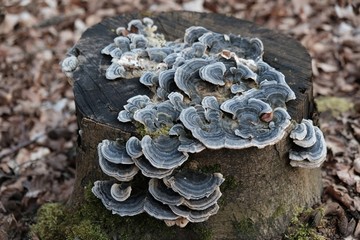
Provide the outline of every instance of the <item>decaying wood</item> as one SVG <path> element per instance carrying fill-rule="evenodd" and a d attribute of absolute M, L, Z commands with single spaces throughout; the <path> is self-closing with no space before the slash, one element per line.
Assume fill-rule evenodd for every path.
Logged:
<path fill-rule="evenodd" d="M 212 239 L 272 239 L 281 235 L 286 228 L 292 215 L 297 207 L 310 206 L 320 200 L 321 188 L 320 170 L 294 169 L 289 164 L 288 153 L 290 146 L 288 136 L 274 146 L 269 146 L 263 149 L 251 148 L 239 151 L 226 149 L 218 150 L 206 150 L 190 157 L 189 162 L 196 160 L 200 166 L 211 166 L 218 165 L 226 179 L 226 183 L 219 212 L 206 222 L 207 227 L 212 228 Z M 72 77 L 80 133 L 77 158 L 77 172 L 75 188 L 71 201 L 74 205 L 82 203 L 84 187 L 96 180 L 105 179 L 98 166 L 96 148 L 100 140 L 118 138 L 126 140 L 132 135 L 136 135 L 135 127 L 129 123 L 121 123 L 117 121 L 117 115 L 131 96 L 142 94 L 150 95 L 150 91 L 139 83 L 138 79 L 111 81 L 105 79 L 105 70 L 110 64 L 110 57 L 100 54 L 100 50 L 112 41 L 115 36 L 114 30 L 120 26 L 126 26 L 130 20 L 146 17 L 141 14 L 130 14 L 108 19 L 88 29 L 74 47 L 73 53 L 77 54 L 80 64 Z M 265 48 L 264 60 L 284 74 L 289 85 L 296 94 L 297 99 L 288 103 L 288 112 L 295 121 L 311 117 L 313 109 L 311 78 L 311 60 L 305 49 L 297 42 L 291 38 L 255 25 L 249 22 L 222 15 L 214 14 L 183 12 L 154 14 L 150 16 L 158 27 L 158 31 L 164 34 L 169 41 L 183 36 L 185 29 L 193 25 L 201 25 L 215 32 L 239 34 L 243 36 L 258 37 L 263 41 Z M 183 236 L 186 229 L 179 229 L 179 236 Z"/>

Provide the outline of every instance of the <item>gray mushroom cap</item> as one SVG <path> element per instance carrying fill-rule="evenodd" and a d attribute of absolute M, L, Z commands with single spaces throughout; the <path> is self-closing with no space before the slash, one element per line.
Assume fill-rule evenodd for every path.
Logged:
<path fill-rule="evenodd" d="M 326 156 L 327 152 L 326 143 L 322 132 L 321 131 L 318 127 L 314 127 L 314 129 L 316 137 L 316 141 L 312 146 L 305 148 L 300 147 L 294 149 L 290 149 L 289 157 L 291 160 L 290 162 L 291 166 L 295 167 L 312 168 L 320 167 L 321 164 L 326 160 Z"/>
<path fill-rule="evenodd" d="M 150 178 L 154 178 L 161 179 L 167 176 L 171 175 L 174 169 L 162 169 L 154 167 L 144 156 L 142 156 L 138 158 L 134 158 L 133 161 L 134 161 L 136 166 L 141 170 L 142 175 L 143 175 Z"/>
<path fill-rule="evenodd" d="M 142 151 L 141 142 L 137 137 L 133 136 L 131 137 L 130 137 L 126 143 L 126 151 L 129 156 L 133 159 L 136 158 L 138 158 L 143 155 Z"/>
<path fill-rule="evenodd" d="M 217 187 L 213 193 L 207 197 L 195 200 L 191 199 L 187 200 L 187 198 L 184 202 L 183 205 L 187 206 L 189 209 L 201 211 L 207 209 L 215 204 L 222 195 L 222 194 L 219 187 Z"/>
<path fill-rule="evenodd" d="M 63 72 L 71 72 L 75 70 L 79 64 L 79 61 L 77 57 L 73 55 L 67 57 L 62 61 L 61 66 L 61 68 Z"/>
<path fill-rule="evenodd" d="M 218 203 L 217 205 L 216 203 L 203 210 L 192 210 L 188 208 L 185 206 L 180 206 L 170 205 L 171 210 L 177 215 L 183 217 L 187 219 L 191 222 L 203 222 L 207 220 L 208 220 L 209 217 L 217 213 L 219 209 Z"/>
<path fill-rule="evenodd" d="M 137 194 L 132 195 L 124 201 L 118 201 L 114 199 L 111 195 L 111 186 L 114 184 L 110 181 L 96 181 L 92 189 L 93 194 L 102 201 L 103 205 L 109 210 L 111 210 L 113 214 L 117 214 L 121 216 L 132 216 L 137 215 L 144 212 L 144 205 L 146 200 L 145 195 Z"/>
<path fill-rule="evenodd" d="M 166 186 L 163 181 L 162 181 L 158 179 L 151 179 L 149 182 L 149 187 L 148 189 L 150 194 L 158 201 L 164 204 L 171 205 L 178 205 L 182 204 L 185 200 L 181 195 Z"/>
<path fill-rule="evenodd" d="M 126 52 L 130 51 L 130 39 L 127 37 L 123 36 L 119 36 L 119 37 L 114 38 L 114 44 L 121 50 L 123 51 L 121 52 Z"/>
<path fill-rule="evenodd" d="M 151 216 L 157 219 L 164 220 L 175 220 L 179 218 L 179 216 L 174 213 L 170 208 L 169 206 L 160 202 L 156 200 L 151 196 L 147 196 L 146 203 L 145 201 L 144 208 L 145 212 L 146 212 Z"/>
<path fill-rule="evenodd" d="M 126 72 L 125 68 L 121 65 L 115 62 L 113 62 L 107 69 L 105 75 L 107 79 L 112 80 L 116 79 L 117 78 L 124 78 L 125 76 L 125 72 Z"/>
<path fill-rule="evenodd" d="M 117 201 L 124 201 L 130 197 L 132 189 L 130 185 L 127 183 L 113 183 L 110 190 L 110 193 L 113 199 L 114 199 Z"/>
<path fill-rule="evenodd" d="M 183 152 L 194 153 L 198 153 L 205 149 L 206 148 L 201 142 L 196 139 L 195 139 L 187 134 L 183 125 L 181 124 L 174 124 L 169 131 L 169 135 L 172 136 L 178 136 L 179 140 L 181 143 L 179 147 L 178 148 L 179 151 Z"/>
<path fill-rule="evenodd" d="M 299 124 L 296 124 L 294 128 L 291 132 L 290 134 L 290 138 L 294 139 L 295 140 L 304 140 L 305 136 L 306 138 L 307 132 L 307 128 L 304 122 L 303 122 Z"/>
<path fill-rule="evenodd" d="M 257 126 L 250 127 L 240 119 L 239 122 L 245 124 L 239 124 L 239 128 L 235 130 L 235 134 L 244 138 L 249 138 L 252 144 L 251 145 L 259 148 L 263 148 L 267 146 L 275 144 L 283 138 L 286 133 L 286 129 L 291 124 L 290 120 L 290 116 L 285 109 L 281 108 L 276 108 L 273 112 L 273 120 L 268 124 L 263 124 L 259 122 Z"/>
<path fill-rule="evenodd" d="M 138 34 L 130 34 L 127 36 L 131 38 L 130 39 L 131 42 L 129 46 L 130 46 L 130 49 L 134 49 L 141 48 L 145 49 L 148 45 L 148 41 L 146 37 L 144 35 Z"/>
<path fill-rule="evenodd" d="M 162 169 L 172 169 L 181 165 L 188 159 L 188 154 L 183 152 L 178 151 L 178 148 L 181 143 L 178 139 L 165 135 L 161 135 L 157 138 L 153 139 L 148 135 L 146 135 L 142 138 L 141 143 L 144 155 L 154 167 Z"/>
<path fill-rule="evenodd" d="M 202 67 L 199 70 L 200 77 L 204 80 L 209 82 L 213 84 L 222 86 L 225 85 L 224 79 L 224 75 L 226 70 L 226 67 L 224 63 L 220 62 L 214 62 L 216 63 L 209 64 Z"/>
<path fill-rule="evenodd" d="M 111 57 L 116 58 L 121 58 L 123 52 L 119 48 L 115 48 L 111 50 L 110 55 Z"/>
<path fill-rule="evenodd" d="M 181 112 L 177 110 L 171 102 L 170 100 L 164 100 L 166 101 L 161 102 L 156 105 L 156 111 L 157 123 L 159 126 L 163 126 L 167 125 L 168 126 L 172 126 L 174 122 L 178 119 L 180 113 Z"/>
<path fill-rule="evenodd" d="M 303 139 L 293 139 L 293 142 L 297 145 L 301 147 L 306 148 L 313 146 L 317 140 L 317 137 L 315 132 L 315 128 L 313 124 L 312 120 L 308 119 L 303 119 L 301 123 L 305 125 L 304 131 L 306 135 L 305 136 Z M 294 135 L 296 132 L 292 135 L 294 136 Z M 291 135 L 290 136 L 291 138 Z"/>
<path fill-rule="evenodd" d="M 225 179 L 223 177 L 220 173 L 207 174 L 190 170 L 184 170 L 177 173 L 170 177 L 164 179 L 171 187 L 175 192 L 177 192 L 186 199 L 199 199 L 210 196 L 214 192 L 218 186 L 220 186 Z"/>
<path fill-rule="evenodd" d="M 134 113 L 138 110 L 144 108 L 149 105 L 152 104 L 150 99 L 148 96 L 144 95 L 137 95 L 133 97 L 132 97 L 126 101 L 129 102 L 125 105 L 124 106 L 124 110 L 120 111 L 117 119 L 121 122 L 129 122 L 132 120 L 133 120 Z"/>
<path fill-rule="evenodd" d="M 168 98 L 174 107 L 174 108 L 180 112 L 188 106 L 184 101 L 184 97 L 181 93 L 177 92 L 171 92 L 168 96 Z"/>
<path fill-rule="evenodd" d="M 204 210 L 210 207 L 218 201 L 222 194 L 219 187 L 216 187 L 214 191 L 208 196 L 198 199 L 186 199 L 178 193 L 174 191 L 169 187 L 164 184 L 164 182 L 158 179 L 151 179 L 149 182 L 149 191 L 152 196 L 158 201 L 168 205 L 177 205 L 175 206 L 183 205 L 187 207 L 192 210 Z"/>
<path fill-rule="evenodd" d="M 207 111 L 207 120 L 205 117 L 205 112 L 203 108 L 188 107 L 182 111 L 180 115 L 180 119 L 183 124 L 187 129 L 191 131 L 192 135 L 208 148 L 211 149 L 229 148 L 234 149 L 240 149 L 245 148 L 250 146 L 250 142 L 235 135 L 234 131 L 231 128 L 230 123 L 229 125 L 225 122 L 219 121 L 221 116 L 219 111 L 211 109 Z M 216 116 L 214 116 L 210 113 L 215 113 Z M 207 123 L 208 119 L 211 122 Z"/>
<path fill-rule="evenodd" d="M 220 53 L 223 49 L 226 49 L 230 47 L 231 45 L 230 41 L 229 36 L 224 34 L 212 32 L 208 31 L 210 32 L 205 33 L 199 38 L 199 42 L 200 42 L 207 46 L 207 47 L 212 54 L 216 54 Z"/>
<path fill-rule="evenodd" d="M 105 139 L 100 144 L 99 142 L 100 148 L 100 154 L 108 161 L 117 164 L 134 164 L 134 163 L 126 151 L 125 146 L 120 145 L 117 141 L 113 141 Z"/>
<path fill-rule="evenodd" d="M 138 19 L 135 19 L 131 20 L 128 24 L 127 30 L 131 32 L 142 33 L 144 32 L 144 27 L 145 27 L 142 22 L 142 21 Z"/>
<path fill-rule="evenodd" d="M 190 59 L 192 60 L 187 60 L 184 64 L 177 68 L 174 77 L 175 82 L 178 88 L 184 92 L 186 94 L 194 101 L 199 98 L 198 93 L 195 86 L 196 82 L 196 79 L 200 80 L 199 75 L 199 69 L 204 66 L 205 66 L 213 61 L 210 60 L 200 59 Z"/>
<path fill-rule="evenodd" d="M 105 158 L 102 154 L 101 148 L 101 144 L 99 144 L 98 147 L 98 157 L 99 165 L 102 171 L 107 175 L 116 178 L 117 180 L 126 182 L 127 181 L 131 181 L 133 178 L 137 173 L 139 169 L 137 168 L 135 164 L 116 164 L 109 161 L 105 159 Z"/>
<path fill-rule="evenodd" d="M 156 121 L 156 110 L 153 108 L 154 107 L 149 105 L 144 108 L 140 109 L 134 112 L 133 119 L 142 124 L 146 127 L 146 129 L 151 131 L 154 132 L 157 130 Z"/>
<path fill-rule="evenodd" d="M 158 75 L 155 73 L 151 71 L 146 71 L 148 72 L 143 73 L 139 80 L 143 85 L 151 87 L 152 86 L 156 86 L 158 83 Z"/>
<path fill-rule="evenodd" d="M 195 42 L 205 33 L 209 32 L 210 31 L 205 28 L 200 26 L 191 26 L 185 30 L 184 41 L 186 43 L 187 43 L 191 44 Z"/>
<path fill-rule="evenodd" d="M 106 46 L 101 50 L 101 54 L 110 55 L 110 54 L 113 50 L 117 48 L 117 45 L 114 43 L 110 43 L 110 44 Z"/>
<path fill-rule="evenodd" d="M 175 69 L 167 69 L 169 70 L 165 70 L 160 73 L 158 78 L 159 80 L 159 87 L 157 92 L 159 97 L 163 99 L 167 99 L 166 98 L 176 87 L 175 80 L 174 82 Z M 163 94 L 158 94 L 161 93 Z"/>

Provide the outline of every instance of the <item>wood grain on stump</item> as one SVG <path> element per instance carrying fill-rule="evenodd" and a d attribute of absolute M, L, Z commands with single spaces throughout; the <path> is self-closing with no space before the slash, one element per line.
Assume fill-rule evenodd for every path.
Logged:
<path fill-rule="evenodd" d="M 101 54 L 100 50 L 111 42 L 116 35 L 113 31 L 120 26 L 126 26 L 130 20 L 151 17 L 158 27 L 158 32 L 163 33 L 168 41 L 183 37 L 185 29 L 194 25 L 199 25 L 215 32 L 260 38 L 264 44 L 264 60 L 285 75 L 287 82 L 298 98 L 288 103 L 288 111 L 292 118 L 298 122 L 311 116 L 313 109 L 311 74 L 311 59 L 305 49 L 294 39 L 246 21 L 217 14 L 185 12 L 173 12 L 171 13 L 156 13 L 149 15 L 129 14 L 107 19 L 87 30 L 71 51 L 78 56 L 80 64 L 72 76 L 80 135 L 78 145 L 76 180 L 71 202 L 76 205 L 81 203 L 85 186 L 97 180 L 106 179 L 98 165 L 96 147 L 101 140 L 121 138 L 125 141 L 132 135 L 136 135 L 134 124 L 120 123 L 117 119 L 118 112 L 123 109 L 127 99 L 135 95 L 144 94 L 150 95 L 152 93 L 136 79 L 110 81 L 105 78 L 105 70 L 110 65 L 111 57 Z M 219 212 L 208 220 L 205 224 L 212 231 L 212 239 L 273 239 L 280 236 L 285 230 L 295 210 L 299 207 L 310 206 L 319 201 L 322 187 L 319 168 L 314 170 L 293 168 L 289 165 L 288 153 L 290 146 L 289 137 L 285 137 L 278 144 L 261 149 L 253 148 L 242 150 L 206 150 L 194 155 L 201 166 L 217 164 L 226 179 L 224 185 L 222 200 Z M 185 234 L 187 228 L 175 230 L 179 233 L 174 239 L 185 236 L 189 239 L 197 239 Z M 160 236 L 151 236 L 155 239 L 161 239 Z"/>

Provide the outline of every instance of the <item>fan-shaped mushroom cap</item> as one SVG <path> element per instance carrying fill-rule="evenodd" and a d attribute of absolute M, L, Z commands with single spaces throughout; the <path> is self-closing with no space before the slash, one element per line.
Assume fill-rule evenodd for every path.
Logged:
<path fill-rule="evenodd" d="M 133 119 L 142 124 L 149 130 L 153 132 L 157 130 L 156 121 L 156 110 L 150 105 L 146 107 L 138 110 L 134 112 Z"/>
<path fill-rule="evenodd" d="M 162 48 L 154 47 L 152 48 L 146 48 L 145 52 L 146 51 L 149 57 L 150 61 L 153 61 L 159 63 L 163 61 L 167 56 L 173 52 L 174 51 L 170 48 Z"/>
<path fill-rule="evenodd" d="M 299 124 L 296 124 L 294 128 L 290 133 L 290 138 L 294 139 L 295 140 L 304 140 L 307 134 L 307 128 L 305 123 L 303 122 Z"/>
<path fill-rule="evenodd" d="M 179 194 L 166 186 L 163 182 L 163 181 L 156 179 L 151 179 L 149 182 L 149 187 L 148 189 L 150 194 L 158 201 L 164 204 L 171 205 L 179 205 L 183 203 L 185 199 Z"/>
<path fill-rule="evenodd" d="M 137 19 L 133 19 L 135 20 L 131 20 L 128 24 L 127 30 L 130 32 L 141 33 L 143 33 L 144 27 L 144 26 L 141 20 Z"/>
<path fill-rule="evenodd" d="M 165 58 L 164 57 L 163 62 L 166 63 L 169 69 L 173 67 L 173 65 L 175 62 L 177 58 L 178 56 L 179 58 L 179 54 L 175 52 L 170 54 Z"/>
<path fill-rule="evenodd" d="M 122 50 L 122 52 L 126 52 L 130 51 L 130 39 L 128 37 L 120 36 L 115 38 L 114 39 L 114 43 L 118 48 Z"/>
<path fill-rule="evenodd" d="M 167 176 L 171 175 L 174 169 L 162 169 L 154 167 L 144 156 L 142 156 L 138 158 L 134 158 L 133 161 L 134 161 L 136 166 L 141 170 L 142 175 L 143 175 L 150 178 L 154 178 L 161 179 Z"/>
<path fill-rule="evenodd" d="M 218 186 L 220 186 L 225 179 L 223 177 L 220 173 L 207 174 L 195 171 L 189 170 L 184 170 L 177 173 L 170 177 L 165 178 L 165 180 L 171 187 L 174 191 L 179 193 L 182 196 L 187 199 L 199 199 L 210 196 L 214 192 Z"/>
<path fill-rule="evenodd" d="M 117 141 L 113 141 L 105 139 L 100 143 L 99 143 L 101 155 L 108 161 L 117 164 L 134 164 L 134 163 L 126 151 L 125 146 L 120 145 Z"/>
<path fill-rule="evenodd" d="M 205 146 L 200 142 L 187 134 L 183 125 L 181 124 L 174 124 L 169 131 L 169 135 L 172 136 L 178 136 L 179 140 L 181 143 L 179 147 L 178 148 L 179 151 L 183 152 L 194 153 L 198 153 L 205 149 Z"/>
<path fill-rule="evenodd" d="M 180 112 L 188 106 L 184 101 L 184 97 L 181 93 L 177 92 L 171 92 L 168 96 L 169 99 L 172 104 L 173 104 L 174 108 Z"/>
<path fill-rule="evenodd" d="M 130 34 L 127 36 L 131 38 L 130 39 L 131 42 L 129 46 L 130 46 L 130 49 L 145 48 L 148 46 L 148 42 L 147 38 L 143 35 L 139 34 Z"/>
<path fill-rule="evenodd" d="M 191 26 L 185 30 L 184 41 L 186 43 L 193 44 L 193 43 L 198 41 L 198 40 L 203 34 L 209 32 L 207 31 L 210 31 L 205 28 L 200 26 Z"/>
<path fill-rule="evenodd" d="M 174 77 L 175 82 L 178 88 L 180 89 L 186 94 L 194 101 L 197 97 L 198 93 L 195 87 L 195 80 L 198 79 L 199 81 L 199 69 L 204 66 L 212 62 L 210 61 L 212 60 L 198 59 L 190 59 L 192 60 L 187 60 L 184 64 L 177 68 Z"/>
<path fill-rule="evenodd" d="M 207 209 L 215 204 L 222 195 L 222 194 L 219 187 L 217 187 L 213 193 L 207 197 L 202 198 L 197 200 L 191 199 L 187 200 L 187 198 L 182 205 L 184 205 L 193 210 L 203 210 Z"/>
<path fill-rule="evenodd" d="M 71 72 L 75 70 L 79 64 L 79 61 L 76 56 L 72 55 L 67 57 L 62 61 L 61 66 L 61 68 L 63 72 Z"/>
<path fill-rule="evenodd" d="M 211 216 L 217 213 L 219 209 L 218 203 L 217 205 L 216 203 L 203 210 L 192 210 L 185 206 L 179 205 L 181 206 L 177 206 L 171 205 L 169 206 L 172 211 L 177 215 L 183 217 L 187 219 L 191 222 L 201 222 L 205 221 Z"/>
<path fill-rule="evenodd" d="M 162 102 L 161 102 L 156 105 L 156 113 L 157 121 L 160 126 L 169 125 L 169 126 L 174 124 L 172 123 L 174 122 L 178 119 L 180 112 L 181 111 L 176 110 L 174 106 L 171 102 L 170 100 L 166 100 Z"/>
<path fill-rule="evenodd" d="M 149 215 L 161 220 L 175 220 L 179 218 L 179 216 L 174 213 L 170 208 L 168 205 L 164 204 L 156 200 L 151 196 L 148 195 L 146 201 L 144 205 L 144 209 Z"/>
<path fill-rule="evenodd" d="M 98 147 L 98 155 L 99 165 L 103 172 L 107 175 L 116 178 L 117 180 L 126 182 L 127 181 L 131 181 L 133 178 L 137 173 L 139 169 L 137 168 L 135 164 L 116 164 L 106 160 L 102 154 L 101 148 L 101 144 L 99 144 Z"/>
<path fill-rule="evenodd" d="M 121 78 L 125 77 L 125 72 L 126 72 L 125 68 L 121 65 L 115 62 L 114 62 L 107 68 L 106 73 L 106 78 L 110 80 L 113 80 L 117 78 Z"/>
<path fill-rule="evenodd" d="M 291 118 L 285 109 L 281 108 L 276 108 L 273 112 L 273 120 L 269 123 L 262 124 L 260 120 L 256 121 L 258 122 L 253 122 L 253 126 L 249 125 L 254 117 L 252 115 L 248 115 L 244 116 L 244 119 L 239 119 L 239 128 L 235 130 L 235 134 L 244 138 L 249 138 L 251 142 L 251 145 L 260 148 L 275 144 L 284 137 L 287 127 L 291 124 L 290 120 Z"/>
<path fill-rule="evenodd" d="M 317 137 L 315 133 L 315 128 L 313 124 L 312 120 L 307 119 L 303 119 L 301 123 L 305 125 L 305 130 L 304 130 L 306 134 L 304 138 L 302 140 L 294 139 L 293 142 L 297 145 L 301 147 L 306 148 L 313 146 L 317 140 Z"/>
<path fill-rule="evenodd" d="M 181 165 L 188 159 L 188 154 L 177 150 L 180 144 L 181 144 L 179 140 L 165 135 L 161 135 L 157 138 L 153 139 L 148 135 L 146 135 L 142 138 L 141 143 L 144 155 L 154 167 L 164 169 L 172 169 Z"/>
<path fill-rule="evenodd" d="M 200 68 L 199 72 L 200 76 L 203 80 L 207 81 L 213 84 L 222 86 L 225 85 L 224 79 L 224 75 L 226 70 L 226 66 L 221 62 L 214 62 L 216 63 L 209 64 L 204 66 Z"/>
<path fill-rule="evenodd" d="M 116 58 L 121 58 L 122 54 L 122 51 L 118 48 L 113 48 L 115 49 L 111 50 L 110 55 L 111 57 Z"/>
<path fill-rule="evenodd" d="M 237 67 L 231 67 L 229 68 L 230 72 L 234 75 L 234 78 L 235 82 L 239 82 L 242 80 L 252 79 L 253 80 L 257 83 L 257 74 L 254 72 L 247 66 L 241 63 L 239 63 Z"/>
<path fill-rule="evenodd" d="M 145 195 L 137 194 L 132 195 L 124 201 L 118 201 L 114 199 L 111 195 L 111 188 L 113 183 L 110 181 L 96 181 L 92 189 L 93 194 L 102 201 L 103 205 L 109 210 L 111 210 L 113 214 L 117 214 L 121 216 L 133 216 L 144 212 L 144 205 L 146 200 Z"/>
<path fill-rule="evenodd" d="M 310 168 L 314 168 L 318 167 L 325 161 L 327 152 L 326 143 L 323 135 L 321 131 L 318 127 L 314 127 L 314 129 L 316 137 L 316 142 L 311 147 L 305 148 L 300 147 L 296 149 L 290 149 L 290 152 L 289 157 L 291 160 L 290 162 L 291 166 L 296 167 Z"/>
<path fill-rule="evenodd" d="M 208 208 L 217 202 L 217 201 L 222 195 L 219 187 L 216 187 L 214 191 L 208 196 L 198 199 L 186 199 L 178 193 L 174 191 L 170 188 L 165 185 L 163 181 L 156 179 L 151 179 L 149 182 L 149 191 L 152 196 L 158 201 L 168 205 L 184 205 L 193 210 L 204 210 Z"/>
<path fill-rule="evenodd" d="M 159 78 L 159 84 L 158 92 L 157 92 L 159 97 L 163 98 L 161 99 L 166 99 L 166 98 L 176 87 L 175 80 L 174 82 L 175 69 L 167 69 L 169 70 L 162 71 L 159 75 L 158 80 Z M 159 89 L 161 89 L 164 91 L 160 91 Z M 160 92 L 163 94 L 159 94 Z"/>
<path fill-rule="evenodd" d="M 230 40 L 228 35 L 212 32 L 206 32 L 208 33 L 204 33 L 200 38 L 199 36 L 199 42 L 200 42 L 207 46 L 207 47 L 212 54 L 216 54 L 220 53 L 223 49 L 226 49 L 231 46 Z"/>
<path fill-rule="evenodd" d="M 139 80 L 140 82 L 141 83 L 146 86 L 156 86 L 158 83 L 158 78 L 157 74 L 151 71 L 146 71 L 148 72 L 143 73 Z"/>
<path fill-rule="evenodd" d="M 191 46 L 183 48 L 178 54 L 178 56 L 180 56 L 184 58 L 186 60 L 188 60 L 196 58 L 207 58 L 207 55 L 205 54 L 206 50 L 206 46 L 202 43 L 198 42 L 196 42 L 191 45 Z"/>
<path fill-rule="evenodd" d="M 112 198 L 116 200 L 117 201 L 124 201 L 130 197 L 132 189 L 130 185 L 127 183 L 123 183 L 117 184 L 119 183 L 116 183 L 112 184 L 110 191 Z"/>
<path fill-rule="evenodd" d="M 116 44 L 114 43 L 110 43 L 110 44 L 104 47 L 101 51 L 101 53 L 106 55 L 110 55 L 110 54 L 113 50 L 117 48 Z"/>
<path fill-rule="evenodd" d="M 295 94 L 287 84 L 279 84 L 274 81 L 270 81 L 264 80 L 264 81 L 260 83 L 260 91 L 258 91 L 258 94 L 254 94 L 258 97 L 257 98 L 267 101 L 268 103 L 274 107 L 278 107 L 278 106 L 286 108 L 285 107 L 285 103 L 296 98 Z"/>
<path fill-rule="evenodd" d="M 142 20 L 145 25 L 151 27 L 154 23 L 154 22 L 151 18 L 147 17 L 144 17 Z"/>
<path fill-rule="evenodd" d="M 140 109 L 145 108 L 146 106 L 151 104 L 151 101 L 149 97 L 145 95 L 137 95 L 127 100 L 128 104 L 124 105 L 124 110 L 120 111 L 117 119 L 121 122 L 128 122 L 132 120 L 133 120 L 133 116 L 136 111 Z"/>
<path fill-rule="evenodd" d="M 250 146 L 250 141 L 243 139 L 235 134 L 230 125 L 227 124 L 227 122 L 219 122 L 220 118 L 219 111 L 216 118 L 211 113 L 216 113 L 217 109 L 212 111 L 208 110 L 207 119 L 205 117 L 204 109 L 202 108 L 188 107 L 182 111 L 180 115 L 180 119 L 183 124 L 187 129 L 191 131 L 192 135 L 208 148 L 211 149 L 229 148 L 234 149 L 240 149 L 245 148 Z M 205 122 L 209 121 L 209 123 Z"/>
<path fill-rule="evenodd" d="M 256 62 L 260 61 L 262 59 L 263 51 L 264 53 L 264 48 L 263 44 L 261 40 L 257 38 L 245 38 L 243 37 L 230 34 L 229 38 L 231 39 L 229 41 L 231 44 L 228 49 L 233 52 L 238 56 L 241 58 L 246 59 L 250 59 Z"/>
<path fill-rule="evenodd" d="M 126 143 L 126 151 L 129 156 L 133 159 L 136 158 L 138 158 L 143 155 L 142 151 L 141 142 L 137 137 L 133 136 L 131 137 L 130 137 Z"/>

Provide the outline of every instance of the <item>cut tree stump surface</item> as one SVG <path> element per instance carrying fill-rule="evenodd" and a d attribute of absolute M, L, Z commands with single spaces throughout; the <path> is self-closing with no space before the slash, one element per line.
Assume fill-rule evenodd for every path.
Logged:
<path fill-rule="evenodd" d="M 111 57 L 100 53 L 101 49 L 113 41 L 116 28 L 127 25 L 130 20 L 150 17 L 158 27 L 158 32 L 163 33 L 166 39 L 171 41 L 183 37 L 186 27 L 199 25 L 216 32 L 227 34 L 232 33 L 247 37 L 259 37 L 264 45 L 264 61 L 284 74 L 288 84 L 296 94 L 297 99 L 287 103 L 288 111 L 293 120 L 299 122 L 304 118 L 310 118 L 313 112 L 311 58 L 302 45 L 292 38 L 256 25 L 250 22 L 218 14 L 183 12 L 170 12 L 172 13 L 129 14 L 107 19 L 87 30 L 73 48 L 71 54 L 76 55 L 80 63 L 72 76 L 77 114 L 80 131 L 77 159 L 76 180 L 71 201 L 75 205 L 81 203 L 84 193 L 84 187 L 97 180 L 107 179 L 98 166 L 96 149 L 99 142 L 104 139 L 121 139 L 125 142 L 131 135 L 137 135 L 133 124 L 119 122 L 116 117 L 130 97 L 137 95 L 151 95 L 150 90 L 141 84 L 138 79 L 131 79 L 110 81 L 105 78 L 105 72 L 111 61 Z M 231 179 L 233 186 L 223 190 L 222 202 L 219 212 L 208 220 L 205 225 L 212 233 L 212 239 L 272 239 L 283 234 L 296 208 L 310 206 L 319 201 L 322 187 L 319 169 L 304 169 L 292 168 L 289 164 L 288 154 L 291 143 L 287 136 L 277 144 L 260 149 L 252 148 L 241 150 L 207 150 L 190 156 L 190 160 L 194 157 L 203 166 L 219 165 L 222 173 L 227 180 Z M 186 233 L 186 229 L 178 229 L 180 237 L 185 235 L 181 231 Z"/>

